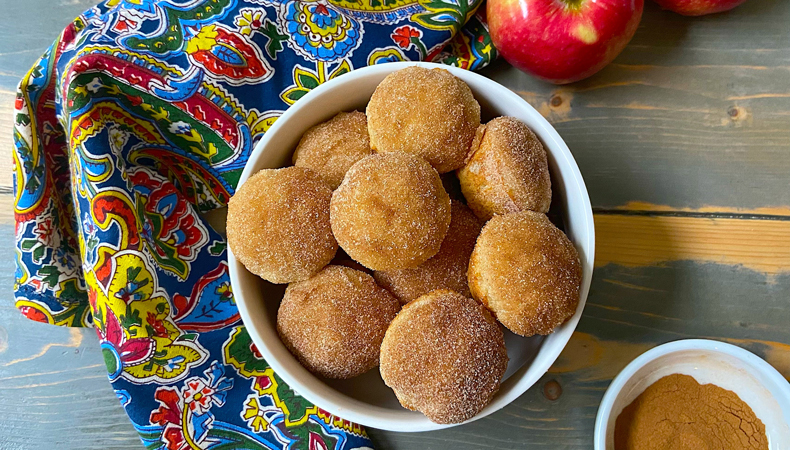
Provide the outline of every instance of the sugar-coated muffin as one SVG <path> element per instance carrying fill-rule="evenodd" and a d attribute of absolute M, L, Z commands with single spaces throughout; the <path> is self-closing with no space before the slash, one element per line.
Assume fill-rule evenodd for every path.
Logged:
<path fill-rule="evenodd" d="M 235 193 L 228 204 L 227 229 L 228 244 L 232 252 L 249 271 L 272 283 L 286 283 L 305 280 L 320 270 L 331 261 L 337 251 L 338 245 L 331 230 L 329 209 L 332 191 L 319 175 L 309 169 L 297 167 L 278 169 L 264 169 L 250 177 Z"/>
<path fill-rule="evenodd" d="M 368 124 L 371 146 L 378 152 L 405 152 L 418 155 L 425 159 L 440 173 L 452 171 L 463 166 L 480 122 L 480 107 L 467 84 L 444 69 L 426 69 L 416 65 L 388 74 L 375 90 L 367 107 Z"/>
<path fill-rule="evenodd" d="M 426 161 L 417 156 L 402 152 L 371 155 L 359 161 L 349 169 L 341 185 L 333 193 L 330 207 L 332 231 L 343 249 L 352 259 L 373 270 L 389 270 L 416 267 L 435 255 L 439 250 L 450 223 L 450 199 L 443 187 L 438 174 Z"/>
<path fill-rule="evenodd" d="M 386 288 L 404 304 L 437 289 L 447 289 L 455 291 L 467 297 L 471 296 L 467 279 L 467 272 L 469 260 L 482 226 L 479 220 L 466 205 L 454 199 L 451 203 L 451 219 L 449 228 L 438 253 L 429 260 L 415 268 L 386 271 L 376 271 L 373 275 L 378 284 Z"/>
<path fill-rule="evenodd" d="M 347 267 L 330 265 L 308 280 L 289 284 L 279 308 L 277 319 L 277 329 L 283 343 L 305 368 L 316 374 L 329 378 L 350 378 L 364 373 L 378 365 L 380 346 L 388 326 L 400 308 L 399 302 L 384 289 L 378 286 L 370 275 Z"/>
<path fill-rule="evenodd" d="M 371 149 L 367 128 L 367 121 L 364 113 L 357 111 L 351 112 L 341 112 L 329 120 L 311 128 L 303 135 L 293 155 L 293 162 L 294 166 L 310 168 L 319 174 L 330 186 L 334 190 L 339 186 L 348 169 L 359 160 L 373 153 Z"/>
<path fill-rule="evenodd" d="M 463 422 L 475 416 L 488 404 L 498 390 L 509 361 L 501 328 L 488 310 L 474 300 L 448 290 L 437 290 L 420 297 L 404 306 L 388 328 L 381 347 L 380 370 L 384 382 L 391 387 L 404 407 L 421 412 L 434 422 L 446 424 Z"/>
<path fill-rule="evenodd" d="M 494 215 L 530 210 L 544 213 L 548 211 L 551 201 L 551 185 L 545 149 L 533 132 L 521 121 L 512 117 L 497 117 L 479 129 L 474 143 L 469 161 L 458 173 L 462 191 L 470 207 L 480 219 L 487 220 Z"/>
<path fill-rule="evenodd" d="M 483 228 L 471 256 L 468 273 L 469 286 L 473 296 L 491 310 L 499 321 L 511 331 L 522 336 L 547 335 L 573 315 L 577 308 L 582 277 L 582 268 L 577 251 L 566 235 L 552 224 L 544 214 L 528 211 L 494 216 Z"/>

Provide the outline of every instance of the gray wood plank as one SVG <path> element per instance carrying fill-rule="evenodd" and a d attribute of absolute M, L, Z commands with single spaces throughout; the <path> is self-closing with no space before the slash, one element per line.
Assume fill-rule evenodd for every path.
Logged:
<path fill-rule="evenodd" d="M 13 225 L 3 224 L 0 228 L 0 251 L 4 257 L 0 258 L 0 292 L 3 300 L 0 304 L 0 407 L 0 449 L 38 449 L 46 447 L 84 449 L 141 448 L 140 441 L 107 380 L 106 371 L 94 329 L 84 329 L 57 327 L 30 321 L 20 314 L 13 305 L 12 293 L 14 268 L 13 259 L 7 256 L 13 255 Z"/>
<path fill-rule="evenodd" d="M 616 61 L 594 77 L 572 85 L 559 87 L 527 77 L 501 61 L 483 72 L 522 95 L 552 122 L 575 156 L 583 174 L 594 206 L 608 208 L 636 201 L 679 207 L 722 206 L 749 208 L 790 205 L 790 83 L 790 2 L 779 0 L 751 1 L 728 13 L 688 19 L 660 9 L 651 1 L 646 1 L 644 18 L 633 40 Z"/>
<path fill-rule="evenodd" d="M 790 273 L 767 283 L 764 274 L 731 266 L 675 262 L 662 267 L 629 268 L 610 264 L 596 271 L 587 307 L 574 337 L 552 368 L 535 386 L 510 405 L 493 415 L 464 426 L 436 432 L 411 434 L 370 431 L 380 448 L 403 449 L 497 448 L 502 449 L 591 449 L 594 421 L 598 405 L 611 379 L 634 358 L 655 345 L 683 338 L 711 338 L 730 342 L 754 352 L 774 365 L 786 377 L 790 377 L 790 356 L 782 344 L 790 344 L 790 332 L 786 325 L 790 314 L 785 305 L 790 292 Z M 561 384 L 563 394 L 555 401 L 549 400 L 543 393 L 545 384 L 553 380 Z"/>
<path fill-rule="evenodd" d="M 21 78 L 61 32 L 63 28 L 84 11 L 96 4 L 97 0 L 27 0 L 23 1 L 3 0 L 0 4 L 2 11 L 0 18 L 0 87 L 4 90 L 13 90 Z"/>
<path fill-rule="evenodd" d="M 779 0 L 753 0 L 730 13 L 690 20 L 660 10 L 648 0 L 644 20 L 632 43 L 614 63 L 594 78 L 570 86 L 556 87 L 532 79 L 500 62 L 483 72 L 520 93 L 553 122 L 576 156 L 596 207 L 606 209 L 636 201 L 691 208 L 707 205 L 746 209 L 790 205 L 790 32 L 790 2 Z M 452 430 L 418 434 L 399 434 L 369 430 L 379 449 L 518 448 L 591 449 L 592 427 L 597 406 L 610 379 L 636 355 L 657 344 L 684 337 L 710 337 L 728 340 L 758 353 L 790 378 L 790 358 L 780 345 L 790 343 L 787 325 L 790 314 L 780 300 L 790 297 L 790 274 L 770 278 L 742 267 L 671 261 L 659 267 L 629 268 L 613 265 L 597 269 L 588 305 L 577 334 L 550 373 L 516 402 L 490 417 Z M 0 230 L 0 346 L 0 449 L 87 449 L 142 448 L 108 383 L 93 330 L 71 330 L 34 323 L 20 316 L 12 305 L 12 226 L 5 211 Z M 71 19 L 92 4 L 93 0 L 5 0 L 0 18 L 0 112 L 10 109 L 14 88 L 22 75 Z M 2 151 L 10 151 L 10 115 L 4 113 L 0 128 Z M 542 395 L 545 382 L 557 380 L 564 392 L 553 402 Z M 8 174 L 0 174 L 0 186 L 8 186 Z"/>
<path fill-rule="evenodd" d="M 680 338 L 697 337 L 723 339 L 748 348 L 775 365 L 786 377 L 790 377 L 790 357 L 780 344 L 790 344 L 789 314 L 784 301 L 790 294 L 790 273 L 769 279 L 763 274 L 739 267 L 687 262 L 672 262 L 661 267 L 627 268 L 613 264 L 597 269 L 586 310 L 575 337 L 550 372 L 537 385 L 512 404 L 488 418 L 452 430 L 415 434 L 368 430 L 380 449 L 513 448 L 591 449 L 592 428 L 598 404 L 610 379 L 634 357 L 655 345 Z M 0 423 L 7 432 L 0 436 L 0 448 L 38 448 L 55 442 L 58 448 L 139 448 L 139 443 L 108 384 L 93 330 L 70 330 L 33 323 L 21 317 L 7 301 L 0 310 L 0 323 L 9 339 L 0 354 Z M 554 402 L 543 396 L 543 386 L 554 379 L 562 386 L 563 394 Z M 0 264 L 0 289 L 10 292 L 10 261 Z M 0 241 L 9 242 L 10 227 L 0 228 Z"/>

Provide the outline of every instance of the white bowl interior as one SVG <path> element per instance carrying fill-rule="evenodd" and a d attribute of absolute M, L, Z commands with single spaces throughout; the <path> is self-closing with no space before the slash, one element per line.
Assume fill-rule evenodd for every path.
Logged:
<path fill-rule="evenodd" d="M 469 85 L 481 106 L 484 122 L 496 116 L 514 116 L 526 123 L 542 141 L 547 150 L 552 180 L 553 198 L 558 204 L 567 234 L 578 249 L 584 270 L 580 304 L 575 315 L 548 337 L 525 338 L 506 332 L 506 342 L 510 363 L 500 390 L 490 404 L 476 418 L 483 417 L 501 408 L 527 390 L 546 372 L 565 346 L 578 322 L 588 293 L 592 272 L 594 253 L 594 232 L 591 206 L 580 172 L 567 147 L 556 132 L 540 114 L 516 94 L 500 85 L 479 75 L 460 69 L 428 63 L 416 63 L 428 67 L 441 67 L 451 71 Z M 269 284 L 247 271 L 229 251 L 230 273 L 235 296 L 244 322 L 252 338 L 270 365 L 293 388 L 307 399 L 324 409 L 343 418 L 368 426 L 396 431 L 421 431 L 447 427 L 431 422 L 421 414 L 402 408 L 391 390 L 383 383 L 377 369 L 350 380 L 329 380 L 315 376 L 302 367 L 280 341 L 276 331 L 276 314 L 285 286 Z M 389 63 L 357 70 L 318 87 L 284 113 L 256 146 L 242 175 L 240 184 L 260 169 L 291 165 L 291 155 L 301 136 L 307 129 L 330 118 L 340 111 L 363 110 L 375 88 L 389 73 L 415 63 Z"/>
<path fill-rule="evenodd" d="M 623 409 L 627 406 L 648 387 L 664 376 L 678 373 L 691 376 L 701 384 L 713 384 L 734 392 L 749 405 L 757 416 L 765 425 L 770 449 L 790 449 L 790 386 L 784 378 L 766 362 L 747 351 L 729 344 L 705 340 L 682 340 L 658 347 L 639 357 L 614 380 L 603 400 L 596 425 L 596 450 L 614 450 L 614 431 L 616 419 Z"/>

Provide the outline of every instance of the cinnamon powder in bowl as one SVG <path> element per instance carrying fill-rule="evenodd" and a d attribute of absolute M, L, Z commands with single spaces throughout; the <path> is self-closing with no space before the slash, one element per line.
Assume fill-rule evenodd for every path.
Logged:
<path fill-rule="evenodd" d="M 783 375 L 758 356 L 736 346 L 712 340 L 687 339 L 663 344 L 646 352 L 627 365 L 610 384 L 599 407 L 595 425 L 594 450 L 686 450 L 709 449 L 790 450 L 790 385 Z"/>
<path fill-rule="evenodd" d="M 745 450 L 768 450 L 768 443 L 764 425 L 749 406 L 735 393 L 712 384 L 701 385 L 691 375 L 673 374 L 664 377 L 652 384 L 626 407 L 617 417 L 614 432 L 615 450 L 664 449 L 690 450 L 697 449 Z"/>

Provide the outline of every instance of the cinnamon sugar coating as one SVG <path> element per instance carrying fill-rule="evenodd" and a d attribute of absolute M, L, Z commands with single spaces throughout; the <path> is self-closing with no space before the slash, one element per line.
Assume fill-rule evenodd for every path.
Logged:
<path fill-rule="evenodd" d="M 331 202 L 331 224 L 332 230 L 340 245 L 350 257 L 372 270 L 389 270 L 416 267 L 435 255 L 439 250 L 450 223 L 450 200 L 436 171 L 423 159 L 407 153 L 399 152 L 372 155 L 363 159 L 350 168 L 343 182 L 333 194 Z"/>
<path fill-rule="evenodd" d="M 229 202 L 227 220 L 227 239 L 231 251 L 249 271 L 272 283 L 287 283 L 307 279 L 329 263 L 336 253 L 338 245 L 331 231 L 329 209 L 332 192 L 328 185 L 314 172 L 306 168 L 289 167 L 280 169 L 264 169 L 253 175 L 238 189 Z"/>
<path fill-rule="evenodd" d="M 522 336 L 545 335 L 550 333 L 574 314 L 578 305 L 582 273 L 582 268 L 577 251 L 565 234 L 554 226 L 544 214 L 527 211 L 495 216 L 487 222 L 479 236 L 470 260 L 468 274 L 469 286 L 473 296 L 491 310 L 500 322 L 511 331 Z"/>
<path fill-rule="evenodd" d="M 317 172 L 330 186 L 334 190 L 339 186 L 348 169 L 359 160 L 373 153 L 370 147 L 370 140 L 368 134 L 366 117 L 364 113 L 357 111 L 339 113 L 331 119 L 309 129 L 302 137 L 293 155 L 293 162 L 295 166 L 309 168 Z"/>
<path fill-rule="evenodd" d="M 551 201 L 551 185 L 545 149 L 534 133 L 518 119 L 511 117 L 497 117 L 479 128 L 469 161 L 458 173 L 462 191 L 471 209 L 483 220 L 488 220 L 494 215 L 530 210 L 544 213 L 548 211 Z"/>
<path fill-rule="evenodd" d="M 474 300 L 448 290 L 436 290 L 405 305 L 389 326 L 381 347 L 380 369 L 383 380 L 392 388 L 401 404 L 406 408 L 422 412 L 432 421 L 446 424 L 463 422 L 475 416 L 489 403 L 498 390 L 509 361 L 501 328 L 487 310 Z"/>
<path fill-rule="evenodd" d="M 388 326 L 400 308 L 399 302 L 384 289 L 378 286 L 370 275 L 347 267 L 330 265 L 308 280 L 290 284 L 287 288 L 279 309 L 277 319 L 277 329 L 283 343 L 305 368 L 316 374 L 329 378 L 350 378 L 361 374 L 378 365 L 380 345 Z"/>
<path fill-rule="evenodd" d="M 467 271 L 470 257 L 481 229 L 482 224 L 467 206 L 460 202 L 453 200 L 451 204 L 451 219 L 448 231 L 437 254 L 429 260 L 415 268 L 387 271 L 377 271 L 373 275 L 379 285 L 383 286 L 399 299 L 402 303 L 406 303 L 432 291 L 438 289 L 447 289 L 455 291 L 467 297 L 471 296 L 467 279 Z"/>
<path fill-rule="evenodd" d="M 367 107 L 368 127 L 372 148 L 378 152 L 405 152 L 418 155 L 425 159 L 441 174 L 462 167 L 469 151 L 477 128 L 480 124 L 480 107 L 467 84 L 444 69 L 429 69 L 413 66 L 389 74 L 377 87 Z"/>

